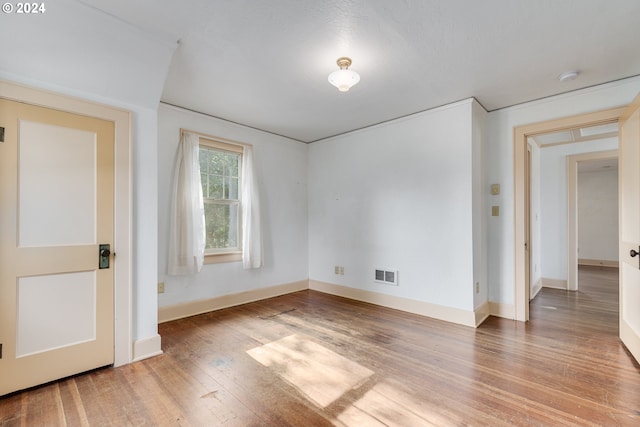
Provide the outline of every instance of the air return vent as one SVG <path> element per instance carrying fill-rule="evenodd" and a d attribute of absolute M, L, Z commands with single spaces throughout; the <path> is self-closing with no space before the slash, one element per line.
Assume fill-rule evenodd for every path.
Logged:
<path fill-rule="evenodd" d="M 381 269 L 375 268 L 375 281 L 378 282 L 398 286 L 398 270 Z"/>

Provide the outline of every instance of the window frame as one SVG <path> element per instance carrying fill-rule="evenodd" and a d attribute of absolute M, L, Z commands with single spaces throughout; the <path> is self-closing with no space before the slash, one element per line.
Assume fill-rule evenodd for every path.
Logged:
<path fill-rule="evenodd" d="M 239 249 L 226 250 L 222 249 L 214 252 L 208 252 L 205 248 L 204 257 L 204 264 L 241 261 L 243 254 L 242 240 L 243 236 L 242 221 L 242 214 L 241 183 L 243 178 L 242 174 L 243 150 L 244 144 L 236 143 L 220 139 L 199 134 L 199 144 L 200 148 L 205 148 L 239 154 L 240 158 L 239 180 L 238 191 L 238 231 Z M 203 204 L 207 198 L 203 195 Z"/>

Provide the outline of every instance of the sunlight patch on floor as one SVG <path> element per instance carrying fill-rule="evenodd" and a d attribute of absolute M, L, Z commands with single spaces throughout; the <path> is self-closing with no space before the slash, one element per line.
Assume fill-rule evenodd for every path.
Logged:
<path fill-rule="evenodd" d="M 374 372 L 314 342 L 310 338 L 295 334 L 247 351 L 250 356 L 261 364 L 270 368 L 282 378 L 301 392 L 312 402 L 323 409 L 338 399 L 345 393 L 364 384 Z"/>
<path fill-rule="evenodd" d="M 339 425 L 344 425 L 350 427 L 374 427 L 378 426 L 417 427 L 434 426 L 443 427 L 460 425 L 461 420 L 457 419 L 451 414 L 439 414 L 425 402 L 414 398 L 409 394 L 390 384 L 384 382 L 377 384 L 362 397 L 338 416 Z"/>

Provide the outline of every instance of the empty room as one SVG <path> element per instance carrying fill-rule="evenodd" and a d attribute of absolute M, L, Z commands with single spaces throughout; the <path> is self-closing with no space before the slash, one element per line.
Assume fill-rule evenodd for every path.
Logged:
<path fill-rule="evenodd" d="M 640 424 L 640 51 L 640 3 L 635 0 L 488 0 L 312 0 L 242 1 L 201 0 L 47 0 L 36 3 L 4 2 L 0 16 L 0 426 L 48 426 L 630 426 Z"/>

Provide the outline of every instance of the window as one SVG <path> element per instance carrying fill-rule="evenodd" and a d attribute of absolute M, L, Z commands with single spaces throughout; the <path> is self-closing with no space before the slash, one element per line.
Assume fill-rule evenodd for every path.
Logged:
<path fill-rule="evenodd" d="M 205 243 L 205 257 L 210 255 L 239 254 L 234 259 L 241 259 L 242 247 L 241 189 L 242 157 L 242 147 L 208 139 L 200 138 L 199 158 L 205 217 L 206 238 Z M 208 257 L 207 262 L 216 262 Z"/>
<path fill-rule="evenodd" d="M 244 144 L 226 142 L 182 129 L 177 155 L 171 207 L 167 272 L 171 275 L 188 275 L 200 272 L 203 264 L 241 260 L 243 269 L 259 268 L 264 265 L 260 208 L 260 199 L 254 165 L 253 146 Z"/>

